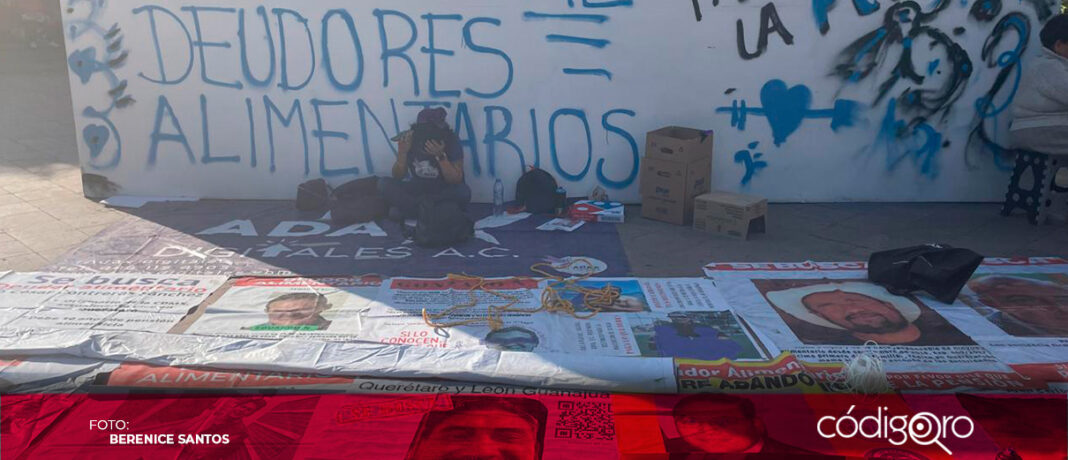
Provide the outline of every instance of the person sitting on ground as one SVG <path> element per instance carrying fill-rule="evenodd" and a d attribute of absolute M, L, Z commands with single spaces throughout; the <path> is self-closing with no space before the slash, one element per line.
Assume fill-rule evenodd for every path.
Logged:
<path fill-rule="evenodd" d="M 1040 39 L 1043 46 L 1039 54 L 1023 73 L 1021 82 L 1012 105 L 1010 133 L 1012 143 L 1015 148 L 1053 155 L 1068 155 L 1068 14 L 1061 14 L 1050 19 L 1040 32 Z"/>
<path fill-rule="evenodd" d="M 426 201 L 434 203 L 454 202 L 464 209 L 471 200 L 471 191 L 464 181 L 463 153 L 457 136 L 445 121 L 446 111 L 441 107 L 423 109 L 419 114 L 416 122 L 409 131 L 399 136 L 397 157 L 392 169 L 392 176 L 379 180 L 379 192 L 390 205 L 390 217 L 397 220 L 417 217 L 419 203 Z"/>

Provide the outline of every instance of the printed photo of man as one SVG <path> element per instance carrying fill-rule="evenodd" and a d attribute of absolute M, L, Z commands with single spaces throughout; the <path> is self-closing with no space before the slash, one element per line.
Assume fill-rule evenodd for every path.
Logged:
<path fill-rule="evenodd" d="M 882 287 L 863 281 L 850 281 L 832 282 L 823 280 L 810 282 L 799 281 L 799 286 L 781 290 L 767 289 L 772 282 L 785 280 L 753 280 L 765 296 L 791 329 L 803 343 L 819 345 L 862 345 L 870 341 L 883 345 L 931 346 L 948 345 L 974 345 L 973 341 L 935 312 L 910 297 L 892 295 Z"/>
<path fill-rule="evenodd" d="M 405 459 L 414 460 L 493 459 L 526 460 L 541 460 L 548 413 L 545 405 L 534 399 L 484 396 L 456 396 L 451 398 L 451 408 L 446 410 L 433 410 L 424 415 Z"/>
<path fill-rule="evenodd" d="M 309 292 L 284 294 L 269 300 L 265 307 L 268 319 L 267 323 L 245 328 L 252 331 L 325 331 L 332 323 L 321 315 L 332 306 L 323 294 Z"/>
<path fill-rule="evenodd" d="M 747 398 L 724 394 L 699 394 L 685 397 L 679 400 L 672 409 L 672 420 L 679 437 L 665 439 L 665 446 L 669 453 L 708 453 L 771 454 L 816 455 L 816 453 L 778 441 L 770 437 L 764 423 L 757 415 L 754 404 Z"/>
<path fill-rule="evenodd" d="M 736 342 L 724 336 L 724 334 L 714 328 L 696 323 L 691 316 L 683 312 L 672 312 L 667 315 L 669 322 L 658 321 L 654 327 L 653 341 L 660 356 L 684 359 L 712 360 L 737 358 L 742 351 L 742 347 Z"/>
<path fill-rule="evenodd" d="M 488 348 L 501 351 L 533 352 L 540 343 L 540 340 L 535 332 L 521 327 L 511 326 L 489 332 L 484 339 L 484 343 Z"/>
<path fill-rule="evenodd" d="M 1024 337 L 1068 337 L 1068 286 L 1049 281 L 1019 276 L 998 275 L 976 276 L 968 283 L 968 287 L 976 294 L 978 300 L 982 305 L 971 305 L 989 320 L 1010 335 Z"/>

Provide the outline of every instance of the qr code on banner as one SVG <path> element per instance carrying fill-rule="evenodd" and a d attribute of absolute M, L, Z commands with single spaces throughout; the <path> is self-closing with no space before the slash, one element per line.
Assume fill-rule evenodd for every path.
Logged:
<path fill-rule="evenodd" d="M 559 401 L 557 407 L 559 411 L 559 416 L 554 428 L 555 438 L 583 440 L 599 440 L 610 441 L 615 439 L 615 428 L 611 410 L 611 404 L 607 402 L 591 402 Z"/>

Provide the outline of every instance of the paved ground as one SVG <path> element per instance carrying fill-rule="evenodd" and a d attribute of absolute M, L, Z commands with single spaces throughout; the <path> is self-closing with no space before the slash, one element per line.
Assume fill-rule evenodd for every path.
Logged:
<path fill-rule="evenodd" d="M 719 238 L 675 226 L 640 219 L 638 207 L 628 208 L 629 222 L 619 228 L 635 272 L 642 276 L 697 276 L 702 265 L 710 261 L 747 261 L 860 260 L 877 250 L 929 242 L 941 242 L 970 248 L 990 256 L 1068 255 L 1068 233 L 1064 226 L 1029 226 L 1023 217 L 1000 218 L 997 204 L 784 204 L 770 206 L 768 234 L 746 241 Z M 62 49 L 48 48 L 33 51 L 0 47 L 0 269 L 33 270 L 46 264 L 124 215 L 82 197 L 64 55 Z"/>
<path fill-rule="evenodd" d="M 748 241 L 726 239 L 643 219 L 632 219 L 620 229 L 634 272 L 640 276 L 695 276 L 694 268 L 711 261 L 740 262 L 854 261 L 865 260 L 874 251 L 934 242 L 969 248 L 987 256 L 1068 256 L 1068 229 L 1059 225 L 1031 226 L 1022 215 L 1000 217 L 998 204 L 772 204 L 769 209 L 767 234 L 755 236 Z M 630 215 L 637 215 L 639 209 L 629 210 Z"/>
<path fill-rule="evenodd" d="M 63 48 L 45 48 L 34 50 L 0 47 L 0 269 L 28 270 L 35 269 L 54 259 L 122 216 L 120 212 L 110 210 L 83 197 L 75 143 L 75 134 Z"/>

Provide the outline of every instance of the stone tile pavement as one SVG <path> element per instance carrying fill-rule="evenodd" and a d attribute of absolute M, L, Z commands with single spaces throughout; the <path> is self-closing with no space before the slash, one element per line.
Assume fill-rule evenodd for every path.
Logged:
<path fill-rule="evenodd" d="M 80 171 L 75 146 L 75 134 L 67 78 L 64 72 L 65 58 L 62 48 L 47 48 L 32 50 L 0 47 L 0 269 L 34 270 L 53 260 L 125 215 L 83 197 Z"/>

